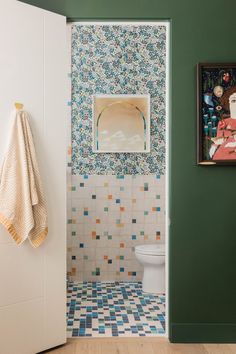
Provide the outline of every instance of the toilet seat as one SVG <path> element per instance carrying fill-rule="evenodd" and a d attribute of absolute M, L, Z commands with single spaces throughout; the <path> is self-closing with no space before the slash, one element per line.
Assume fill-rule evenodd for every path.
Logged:
<path fill-rule="evenodd" d="M 144 245 L 140 245 L 135 247 L 135 252 L 140 254 L 147 255 L 157 256 L 161 256 L 165 255 L 165 245 L 161 244 L 146 244 Z"/>

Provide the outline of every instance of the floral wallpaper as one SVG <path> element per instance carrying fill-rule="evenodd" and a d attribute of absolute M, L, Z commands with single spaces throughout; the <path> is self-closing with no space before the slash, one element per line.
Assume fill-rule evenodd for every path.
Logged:
<path fill-rule="evenodd" d="M 72 173 L 82 175 L 87 174 L 91 175 L 108 174 L 124 175 L 129 174 L 156 174 L 163 175 L 165 171 L 165 114 L 166 58 L 166 26 L 134 25 L 86 25 L 72 24 L 72 31 L 72 108 Z M 92 98 L 93 94 L 150 94 L 151 100 L 151 153 L 92 153 Z"/>

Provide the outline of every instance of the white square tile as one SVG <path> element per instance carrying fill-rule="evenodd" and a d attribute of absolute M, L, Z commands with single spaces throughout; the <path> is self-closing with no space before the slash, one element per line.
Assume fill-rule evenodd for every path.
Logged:
<path fill-rule="evenodd" d="M 122 212 L 121 211 L 120 216 L 121 223 L 127 224 L 131 224 L 132 222 L 132 212 Z"/>
<path fill-rule="evenodd" d="M 132 175 L 125 175 L 123 179 L 119 179 L 119 184 L 120 186 L 131 187 L 133 183 Z"/>
<path fill-rule="evenodd" d="M 137 200 L 138 199 L 142 199 L 143 201 L 144 197 L 144 191 L 140 189 L 142 188 L 140 187 L 136 187 L 136 186 L 132 188 L 132 198 Z"/>
<path fill-rule="evenodd" d="M 134 175 L 132 181 L 132 186 L 135 187 L 139 187 L 143 186 L 143 182 L 144 178 L 143 175 Z"/>
<path fill-rule="evenodd" d="M 125 223 L 123 227 L 120 228 L 119 236 L 120 234 L 120 236 L 129 235 L 132 233 L 132 224 L 130 223 Z"/>
<path fill-rule="evenodd" d="M 120 220 L 120 213 L 119 211 L 117 212 L 109 212 L 108 219 L 108 223 L 110 224 L 114 224 L 116 227 L 117 221 L 118 220 Z"/>
<path fill-rule="evenodd" d="M 122 202 L 126 199 L 132 199 L 133 193 L 132 194 L 132 189 L 129 185 L 128 187 L 124 187 L 124 190 L 121 190 L 120 193 L 120 198 Z"/>
<path fill-rule="evenodd" d="M 142 211 L 132 211 L 132 217 L 131 221 L 137 220 L 136 221 L 136 223 L 139 224 L 143 224 L 144 222 L 144 212 Z"/>
<path fill-rule="evenodd" d="M 125 212 L 127 212 L 131 211 L 133 206 L 132 199 L 133 198 L 121 198 L 121 201 L 120 206 L 125 208 Z"/>

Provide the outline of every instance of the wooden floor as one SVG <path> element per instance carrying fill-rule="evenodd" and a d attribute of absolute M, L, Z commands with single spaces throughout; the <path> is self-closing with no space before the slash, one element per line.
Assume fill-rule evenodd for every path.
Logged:
<path fill-rule="evenodd" d="M 236 353 L 236 344 L 175 344 L 169 343 L 167 339 L 163 338 L 156 338 L 151 337 L 147 338 L 105 338 L 100 339 L 90 338 L 69 339 L 66 345 L 44 353 L 59 354 L 231 354 Z"/>

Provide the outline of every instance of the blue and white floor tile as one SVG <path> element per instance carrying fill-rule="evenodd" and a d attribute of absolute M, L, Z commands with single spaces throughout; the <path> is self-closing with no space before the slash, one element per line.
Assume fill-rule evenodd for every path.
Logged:
<path fill-rule="evenodd" d="M 67 294 L 67 337 L 106 337 L 155 336 L 165 333 L 165 294 L 154 295 L 142 293 L 142 284 L 138 282 L 69 282 Z"/>

